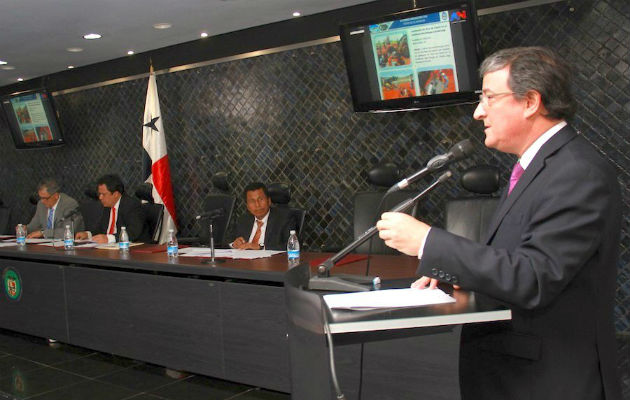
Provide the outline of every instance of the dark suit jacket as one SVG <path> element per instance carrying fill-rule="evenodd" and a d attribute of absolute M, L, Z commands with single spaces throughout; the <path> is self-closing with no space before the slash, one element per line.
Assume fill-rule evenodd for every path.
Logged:
<path fill-rule="evenodd" d="M 619 186 L 613 169 L 586 140 L 566 126 L 542 146 L 509 196 L 503 196 L 490 226 L 485 245 L 464 239 L 437 228 L 432 228 L 427 238 L 418 274 L 458 282 L 462 287 L 488 296 L 477 295 L 478 301 L 500 302 L 511 308 L 513 319 L 507 322 L 463 326 L 461 367 L 463 399 L 619 399 L 621 395 L 616 375 L 616 350 L 613 321 L 616 269 L 620 238 L 621 204 Z"/>
<path fill-rule="evenodd" d="M 297 222 L 295 218 L 288 209 L 275 207 L 271 207 L 264 238 L 265 249 L 270 250 L 286 250 L 287 243 L 289 236 L 290 230 L 297 230 Z M 249 212 L 238 220 L 235 237 L 242 237 L 248 240 L 252 230 L 255 219 Z"/>
<path fill-rule="evenodd" d="M 118 241 L 121 227 L 125 226 L 131 242 L 149 242 L 150 236 L 143 211 L 142 210 L 140 201 L 125 194 L 123 194 L 120 201 L 116 226 L 117 233 L 115 235 L 116 241 Z M 104 208 L 101 217 L 97 234 L 106 234 L 109 228 L 108 224 L 111 210 L 110 208 Z"/>

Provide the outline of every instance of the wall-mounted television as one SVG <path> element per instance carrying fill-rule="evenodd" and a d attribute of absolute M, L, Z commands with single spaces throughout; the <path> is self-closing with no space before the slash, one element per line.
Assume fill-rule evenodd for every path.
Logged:
<path fill-rule="evenodd" d="M 420 0 L 415 9 L 342 25 L 340 35 L 351 88 L 354 110 L 360 112 L 410 110 L 473 102 L 477 101 L 480 88 L 478 69 L 481 58 L 481 50 L 477 17 L 474 0 L 450 0 L 434 1 Z"/>
<path fill-rule="evenodd" d="M 37 90 L 6 96 L 0 100 L 12 135 L 16 146 L 19 149 L 48 147 L 62 145 L 64 143 L 52 97 L 46 90 Z"/>

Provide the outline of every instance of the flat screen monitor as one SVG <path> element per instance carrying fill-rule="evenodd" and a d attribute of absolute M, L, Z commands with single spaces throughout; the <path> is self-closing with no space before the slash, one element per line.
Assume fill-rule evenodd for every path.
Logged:
<path fill-rule="evenodd" d="M 17 148 L 21 149 L 30 148 L 38 148 L 62 145 L 64 143 L 52 97 L 46 90 L 36 90 L 8 96 L 1 99 L 3 109 L 12 135 Z"/>
<path fill-rule="evenodd" d="M 359 112 L 408 110 L 474 102 L 478 100 L 480 83 L 477 72 L 481 58 L 481 50 L 476 10 L 473 0 L 426 2 L 417 9 L 376 17 L 371 19 L 342 25 L 340 34 L 352 95 L 354 110 Z"/>

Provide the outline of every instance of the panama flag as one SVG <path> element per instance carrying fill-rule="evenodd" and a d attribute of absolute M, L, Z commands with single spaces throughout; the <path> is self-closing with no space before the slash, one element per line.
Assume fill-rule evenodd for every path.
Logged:
<path fill-rule="evenodd" d="M 144 113 L 143 134 L 143 165 L 145 182 L 153 184 L 153 198 L 155 203 L 164 205 L 164 217 L 158 243 L 166 242 L 169 229 L 173 229 L 176 233 L 176 218 L 169 163 L 163 126 L 160 110 L 155 74 L 151 65 Z"/>

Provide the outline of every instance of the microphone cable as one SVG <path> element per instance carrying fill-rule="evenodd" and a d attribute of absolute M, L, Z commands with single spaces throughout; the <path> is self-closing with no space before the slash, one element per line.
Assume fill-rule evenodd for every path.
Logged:
<path fill-rule="evenodd" d="M 321 309 L 323 322 L 324 332 L 325 333 L 329 351 L 329 358 L 331 378 L 334 389 L 336 393 L 336 400 L 346 400 L 345 396 L 341 390 L 339 384 L 337 377 L 335 363 L 334 352 L 334 348 L 332 336 L 326 311 L 327 307 L 325 303 L 321 298 L 322 305 Z M 362 350 L 361 353 L 361 358 L 360 371 L 361 371 L 359 383 L 359 395 L 358 399 L 360 400 L 361 396 L 362 372 Z M 361 348 L 363 349 L 363 344 L 361 344 Z"/>

